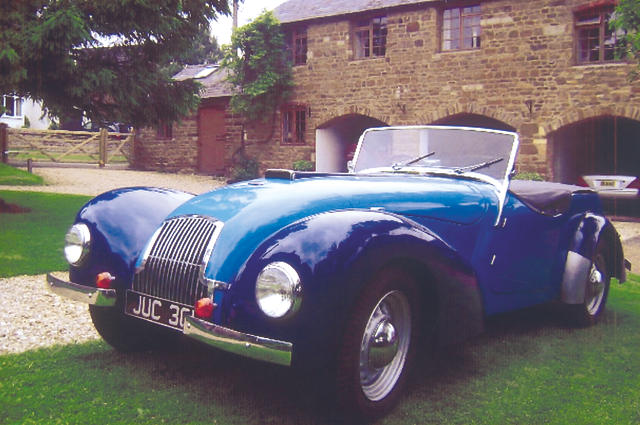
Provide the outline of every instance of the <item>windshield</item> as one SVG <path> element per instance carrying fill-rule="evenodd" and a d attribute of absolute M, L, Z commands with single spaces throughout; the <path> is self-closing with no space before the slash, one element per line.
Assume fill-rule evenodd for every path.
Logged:
<path fill-rule="evenodd" d="M 450 174 L 467 175 L 488 180 L 499 185 L 506 180 L 515 160 L 514 156 L 517 146 L 517 137 L 515 133 L 481 129 L 458 127 L 389 127 L 366 130 L 362 137 L 355 160 L 354 169 L 355 173 L 390 172 L 398 172 L 421 173 L 438 172 Z"/>

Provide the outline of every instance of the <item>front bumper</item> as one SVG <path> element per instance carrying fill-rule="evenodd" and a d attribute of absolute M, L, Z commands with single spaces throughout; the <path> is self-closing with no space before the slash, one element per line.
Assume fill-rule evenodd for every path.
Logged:
<path fill-rule="evenodd" d="M 257 336 L 240 332 L 211 323 L 188 315 L 185 319 L 183 334 L 216 348 L 242 356 L 284 366 L 290 366 L 292 357 L 292 343 Z M 115 307 L 117 297 L 115 289 L 105 289 L 89 287 L 65 281 L 56 277 L 51 274 L 47 274 L 48 289 L 61 296 L 80 302 L 103 307 Z"/>
<path fill-rule="evenodd" d="M 105 289 L 85 286 L 66 281 L 58 278 L 49 273 L 47 277 L 48 288 L 54 293 L 61 296 L 77 301 L 93 305 L 104 307 L 111 307 L 115 306 L 117 297 L 115 289 Z"/>
<path fill-rule="evenodd" d="M 222 350 L 246 357 L 280 365 L 287 366 L 291 366 L 292 350 L 292 343 L 270 339 L 243 333 L 208 322 L 194 317 L 190 316 L 185 318 L 184 334 L 204 343 Z"/>

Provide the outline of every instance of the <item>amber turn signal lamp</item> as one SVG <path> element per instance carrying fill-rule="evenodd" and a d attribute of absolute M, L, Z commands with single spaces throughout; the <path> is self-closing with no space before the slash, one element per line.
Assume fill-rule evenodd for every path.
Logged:
<path fill-rule="evenodd" d="M 96 276 L 96 287 L 104 289 L 110 289 L 111 287 L 111 282 L 116 278 L 113 276 L 108 272 L 102 272 Z"/>
<path fill-rule="evenodd" d="M 215 307 L 215 305 L 210 298 L 202 298 L 197 301 L 195 305 L 195 313 L 196 317 L 204 319 L 209 319 L 211 316 Z"/>

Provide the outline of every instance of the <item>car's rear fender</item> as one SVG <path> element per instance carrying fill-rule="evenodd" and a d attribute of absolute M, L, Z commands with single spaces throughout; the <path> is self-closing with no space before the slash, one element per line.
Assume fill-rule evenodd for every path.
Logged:
<path fill-rule="evenodd" d="M 116 288 L 129 286 L 132 280 L 135 262 L 151 236 L 167 215 L 178 206 L 194 195 L 174 190 L 146 187 L 116 189 L 102 194 L 87 203 L 77 214 L 76 221 L 87 225 L 91 233 L 91 252 L 86 262 L 79 267 L 70 267 L 70 281 L 94 287 L 96 275 L 102 272 L 109 272 L 117 279 L 111 284 Z"/>
<path fill-rule="evenodd" d="M 605 244 L 607 256 L 606 260 L 608 269 L 612 277 L 616 277 L 622 284 L 626 279 L 626 272 L 624 255 L 620 238 L 612 223 L 604 216 L 591 213 L 586 213 L 579 217 L 577 227 L 569 246 L 562 282 L 561 299 L 566 304 L 579 304 L 584 302 L 585 286 L 587 279 L 596 250 L 599 244 Z"/>
<path fill-rule="evenodd" d="M 354 301 L 375 273 L 386 267 L 403 267 L 415 273 L 425 295 L 424 313 L 436 323 L 441 343 L 460 339 L 482 331 L 483 321 L 482 301 L 475 277 L 470 267 L 457 252 L 432 232 L 407 218 L 384 212 L 368 210 L 344 210 L 319 214 L 294 223 L 278 232 L 262 244 L 246 263 L 223 305 L 224 314 L 233 328 L 294 342 L 294 356 L 315 353 L 326 344 L 335 343 Z M 271 320 L 261 313 L 256 304 L 254 291 L 256 278 L 261 269 L 273 261 L 285 261 L 295 268 L 300 275 L 303 286 L 303 299 L 299 313 L 285 320 Z"/>

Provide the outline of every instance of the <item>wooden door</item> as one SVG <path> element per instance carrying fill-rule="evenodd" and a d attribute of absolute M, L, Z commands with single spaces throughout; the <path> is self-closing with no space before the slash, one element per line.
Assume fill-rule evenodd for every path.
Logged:
<path fill-rule="evenodd" d="M 203 173 L 212 174 L 220 174 L 224 173 L 224 144 L 226 128 L 225 123 L 225 111 L 221 108 L 203 108 L 199 109 L 198 129 L 199 157 L 199 171 Z"/>

